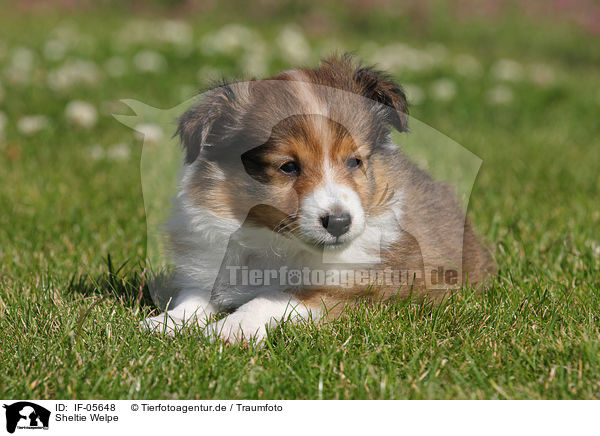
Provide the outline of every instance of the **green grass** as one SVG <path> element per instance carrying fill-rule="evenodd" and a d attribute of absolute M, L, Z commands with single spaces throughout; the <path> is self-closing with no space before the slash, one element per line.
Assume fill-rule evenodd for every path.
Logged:
<path fill-rule="evenodd" d="M 421 87 L 426 99 L 412 107 L 412 116 L 448 135 L 484 160 L 470 200 L 470 214 L 479 230 L 493 246 L 500 272 L 492 287 L 481 296 L 467 290 L 439 305 L 401 301 L 381 306 L 361 306 L 343 319 L 320 326 L 286 326 L 273 332 L 262 349 L 206 343 L 194 330 L 170 338 L 140 333 L 137 323 L 153 310 L 143 275 L 146 229 L 139 170 L 141 143 L 109 113 L 127 110 L 114 101 L 130 97 L 161 108 L 174 107 L 206 84 L 197 79 L 200 67 L 209 66 L 228 76 L 244 77 L 238 53 L 207 53 L 198 47 L 203 35 L 220 29 L 233 12 L 224 10 L 192 16 L 193 45 L 180 51 L 163 42 L 119 43 L 117 35 L 130 19 L 126 11 L 86 11 L 23 14 L 0 5 L 0 111 L 6 116 L 5 137 L 0 144 L 0 398 L 278 398 L 293 399 L 374 398 L 600 398 L 600 123 L 599 40 L 571 25 L 524 18 L 516 11 L 493 19 L 452 19 L 446 10 L 433 8 L 424 19 L 420 14 L 347 10 L 325 3 L 326 30 L 310 24 L 317 19 L 298 5 L 290 11 L 271 10 L 265 17 L 238 11 L 234 18 L 260 33 L 269 56 L 265 69 L 270 73 L 293 66 L 276 48 L 280 27 L 297 18 L 309 38 L 312 56 L 328 47 L 354 51 L 367 59 L 372 50 L 366 40 L 382 45 L 400 41 L 418 49 L 445 52 L 445 60 L 423 71 L 392 70 L 398 81 Z M 67 57 L 94 61 L 102 73 L 97 83 L 56 90 L 48 88 L 47 74 L 64 63 Z M 500 58 L 514 58 L 527 72 L 532 64 L 545 64 L 553 71 L 552 83 L 536 84 L 528 78 L 502 83 L 491 71 Z M 64 108 L 74 98 L 92 102 L 100 112 L 99 122 L 89 130 L 74 128 L 65 121 Z M 87 38 L 77 38 L 62 59 L 49 59 L 42 53 L 55 28 L 68 26 Z M 131 65 L 132 56 L 144 47 L 163 54 L 168 67 L 160 73 L 139 73 Z M 9 67 L 14 49 L 27 46 L 36 57 L 30 72 L 11 80 Z M 49 120 L 48 128 L 28 137 L 15 127 L 22 116 L 43 113 Z M 470 53 L 480 64 L 481 74 L 463 77 L 451 66 L 455 54 Z M 448 101 L 435 100 L 430 88 L 439 78 L 449 78 L 456 88 L 456 96 Z M 90 158 L 90 148 L 107 151 L 116 143 L 127 143 L 132 154 L 123 158 Z M 122 56 L 128 68 L 123 76 L 111 77 L 103 71 L 107 58 Z M 500 84 L 511 89 L 514 99 L 506 104 L 490 104 L 488 92 Z"/>

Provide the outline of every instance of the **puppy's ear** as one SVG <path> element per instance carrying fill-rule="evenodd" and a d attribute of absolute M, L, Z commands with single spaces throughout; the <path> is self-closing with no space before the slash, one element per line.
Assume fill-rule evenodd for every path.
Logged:
<path fill-rule="evenodd" d="M 201 102 L 184 113 L 179 119 L 176 133 L 180 138 L 185 154 L 185 164 L 191 164 L 196 160 L 204 147 L 215 146 L 226 139 L 235 125 L 242 111 L 241 93 L 243 84 L 224 84 L 203 94 Z"/>
<path fill-rule="evenodd" d="M 359 67 L 354 73 L 353 79 L 357 82 L 364 96 L 385 105 L 393 110 L 386 110 L 385 117 L 387 122 L 399 131 L 404 132 L 408 130 L 408 103 L 404 92 L 401 87 L 397 84 L 387 75 L 370 67 Z"/>

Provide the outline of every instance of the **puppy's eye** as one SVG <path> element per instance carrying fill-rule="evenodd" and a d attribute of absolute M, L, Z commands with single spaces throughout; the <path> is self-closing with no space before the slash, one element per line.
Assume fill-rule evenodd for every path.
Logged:
<path fill-rule="evenodd" d="M 279 167 L 279 170 L 288 175 L 295 175 L 299 174 L 300 170 L 300 166 L 295 162 L 294 161 L 290 161 L 285 163 Z"/>
<path fill-rule="evenodd" d="M 351 158 L 347 160 L 346 165 L 348 168 L 353 169 L 359 168 L 362 164 L 362 160 L 357 158 Z"/>

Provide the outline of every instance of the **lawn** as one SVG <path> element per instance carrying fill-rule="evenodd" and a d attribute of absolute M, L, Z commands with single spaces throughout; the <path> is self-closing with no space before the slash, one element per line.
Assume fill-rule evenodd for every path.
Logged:
<path fill-rule="evenodd" d="M 0 2 L 0 375 L 0 398 L 214 399 L 600 399 L 600 47 L 598 35 L 572 21 L 536 16 L 508 7 L 487 15 L 448 9 L 432 1 L 430 7 L 365 9 L 357 1 L 346 7 L 325 2 L 312 11 L 292 1 L 287 8 L 267 7 L 259 13 L 238 5 L 196 12 L 155 10 L 137 14 L 127 9 L 24 10 Z M 405 86 L 412 101 L 411 115 L 469 149 L 483 161 L 469 201 L 469 215 L 493 249 L 500 272 L 488 291 L 478 296 L 468 289 L 436 306 L 426 302 L 399 301 L 379 306 L 361 306 L 344 318 L 319 327 L 312 325 L 288 326 L 273 331 L 263 348 L 209 344 L 193 329 L 172 337 L 151 336 L 139 331 L 138 322 L 156 309 L 149 297 L 143 270 L 146 254 L 146 221 L 140 176 L 141 139 L 111 115 L 129 112 L 120 99 L 136 99 L 158 108 L 173 108 L 219 77 L 261 76 L 301 64 L 315 64 L 321 54 L 348 50 L 389 70 Z"/>

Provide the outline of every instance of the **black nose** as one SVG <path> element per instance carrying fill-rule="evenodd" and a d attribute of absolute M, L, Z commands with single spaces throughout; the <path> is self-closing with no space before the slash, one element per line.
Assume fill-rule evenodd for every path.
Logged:
<path fill-rule="evenodd" d="M 333 236 L 338 237 L 342 235 L 348 231 L 350 227 L 351 223 L 351 218 L 350 214 L 346 213 L 342 213 L 338 214 L 329 214 L 321 217 L 321 222 L 324 228 Z"/>

